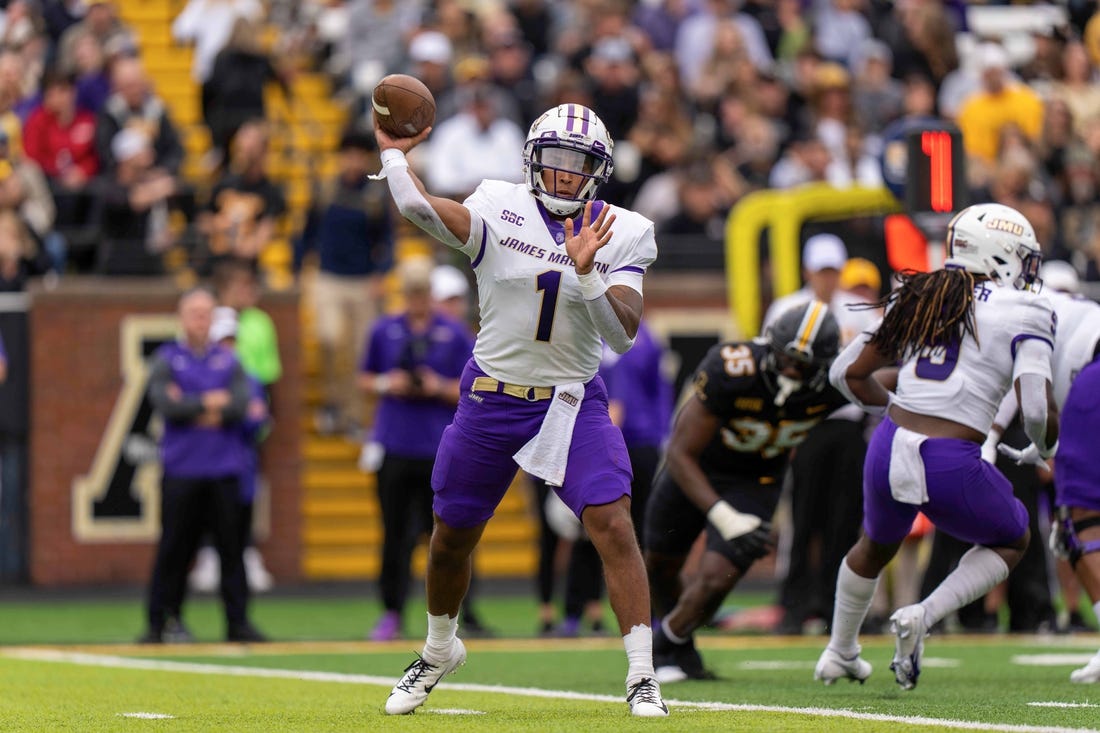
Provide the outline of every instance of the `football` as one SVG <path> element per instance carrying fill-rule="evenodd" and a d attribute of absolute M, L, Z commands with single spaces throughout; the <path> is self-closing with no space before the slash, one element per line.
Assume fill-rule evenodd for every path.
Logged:
<path fill-rule="evenodd" d="M 431 91 L 419 80 L 406 74 L 391 74 L 381 79 L 375 87 L 372 94 L 372 106 L 379 125 L 386 133 L 394 137 L 413 137 L 425 128 L 433 124 L 436 111 L 435 101 Z"/>

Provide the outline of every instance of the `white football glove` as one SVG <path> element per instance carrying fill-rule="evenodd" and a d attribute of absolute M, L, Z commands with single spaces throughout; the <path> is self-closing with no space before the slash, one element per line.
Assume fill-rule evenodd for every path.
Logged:
<path fill-rule="evenodd" d="M 1037 446 L 1033 443 L 1029 444 L 1026 448 L 1019 450 L 1002 443 L 997 446 L 997 450 L 1006 456 L 1020 466 L 1030 463 L 1049 473 L 1050 468 L 1045 459 L 1041 454 Z"/>

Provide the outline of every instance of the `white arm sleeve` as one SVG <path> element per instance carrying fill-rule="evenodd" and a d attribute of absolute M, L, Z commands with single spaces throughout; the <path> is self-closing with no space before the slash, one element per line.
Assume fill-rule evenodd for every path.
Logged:
<path fill-rule="evenodd" d="M 616 314 L 605 293 L 595 300 L 584 300 L 588 313 L 600 335 L 612 350 L 618 354 L 624 354 L 632 347 L 634 340 L 627 335 L 625 328 Z"/>
<path fill-rule="evenodd" d="M 467 243 L 460 240 L 447 228 L 435 210 L 419 190 L 409 174 L 407 161 L 402 153 L 393 148 L 382 152 L 383 170 L 381 175 L 386 178 L 392 196 L 402 216 L 436 239 L 450 247 L 463 250 Z"/>
<path fill-rule="evenodd" d="M 1024 431 L 1038 449 L 1041 457 L 1049 457 L 1054 446 L 1047 441 L 1048 402 L 1047 397 L 1047 380 L 1036 374 L 1021 374 L 1018 380 L 1020 387 L 1020 409 Z"/>
<path fill-rule="evenodd" d="M 851 402 L 869 414 L 880 416 L 884 414 L 889 405 L 867 405 L 858 399 L 847 384 L 846 373 L 849 367 L 854 363 L 870 340 L 878 325 L 873 328 L 855 337 L 840 353 L 834 360 L 829 371 L 829 378 L 834 387 L 839 391 Z"/>

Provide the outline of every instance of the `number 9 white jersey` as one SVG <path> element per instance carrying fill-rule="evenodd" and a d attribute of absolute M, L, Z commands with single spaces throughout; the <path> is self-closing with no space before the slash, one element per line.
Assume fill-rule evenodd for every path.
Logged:
<path fill-rule="evenodd" d="M 896 404 L 912 412 L 944 418 L 968 426 L 982 433 L 988 433 L 1001 400 L 1020 373 L 1037 373 L 1046 379 L 1051 380 L 1051 367 L 1049 359 L 1038 365 L 1021 366 L 1015 360 L 1016 348 L 1025 339 L 1037 339 L 1053 347 L 1055 335 L 1055 320 L 1050 299 L 1029 291 L 996 286 L 989 282 L 979 282 L 975 289 L 975 322 L 977 339 L 967 336 L 958 347 L 932 349 L 908 357 L 900 369 L 895 400 Z"/>
<path fill-rule="evenodd" d="M 563 226 L 549 217 L 524 185 L 486 180 L 464 203 L 472 215 L 470 238 L 461 249 L 470 258 L 477 279 L 481 321 L 473 356 L 482 370 L 498 380 L 532 386 L 550 386 L 592 379 L 599 367 L 603 343 L 585 307 L 573 265 L 565 251 Z M 641 293 L 643 276 L 657 254 L 652 222 L 634 212 L 613 206 L 613 239 L 596 254 L 596 270 L 609 285 L 625 285 Z M 593 219 L 606 203 L 594 203 Z"/>

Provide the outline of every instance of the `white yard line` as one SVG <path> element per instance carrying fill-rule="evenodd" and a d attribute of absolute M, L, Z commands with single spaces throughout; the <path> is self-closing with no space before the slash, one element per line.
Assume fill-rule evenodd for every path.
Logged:
<path fill-rule="evenodd" d="M 289 679 L 389 687 L 396 683 L 397 678 L 354 674 L 286 669 L 279 669 L 134 658 L 37 648 L 15 648 L 1 651 L 1 656 L 31 661 L 64 663 L 76 665 L 214 675 Z M 1006 733 L 1100 733 L 1097 729 L 988 723 L 942 719 L 920 716 L 902 716 L 860 712 L 844 709 L 787 707 L 781 706 L 670 700 L 665 701 L 670 707 L 689 708 L 711 711 L 759 712 L 842 718 L 966 730 L 996 731 Z M 554 699 L 562 699 L 614 703 L 623 703 L 622 696 L 604 695 L 545 689 L 463 683 L 440 683 L 440 689 Z"/>

